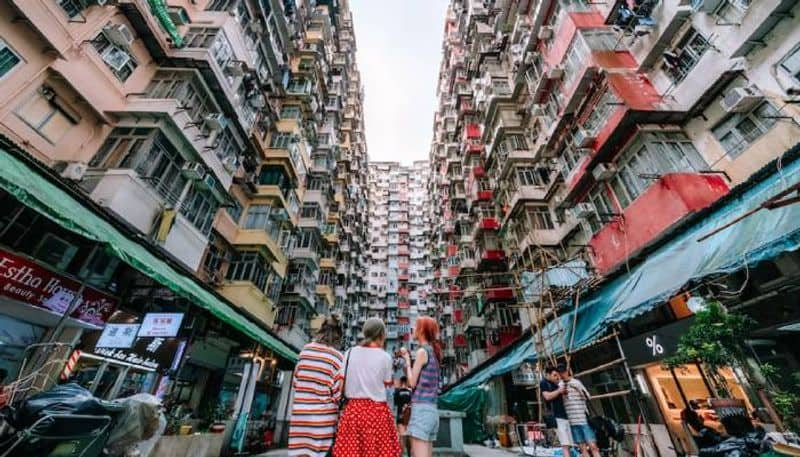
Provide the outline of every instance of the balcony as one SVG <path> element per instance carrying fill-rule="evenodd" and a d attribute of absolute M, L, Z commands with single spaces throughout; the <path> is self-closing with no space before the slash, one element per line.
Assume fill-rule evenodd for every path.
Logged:
<path fill-rule="evenodd" d="M 639 63 L 639 71 L 644 71 L 653 67 L 661 58 L 686 20 L 690 17 L 693 12 L 691 1 L 682 0 L 680 1 L 659 1 L 651 13 L 651 18 L 654 24 L 649 30 L 648 34 L 638 37 L 630 44 L 629 48 Z"/>
<path fill-rule="evenodd" d="M 297 325 L 295 325 L 288 327 L 282 327 L 277 331 L 280 338 L 296 348 L 301 348 L 310 341 L 310 337 L 306 331 Z"/>
<path fill-rule="evenodd" d="M 219 289 L 220 294 L 227 298 L 230 302 L 259 319 L 261 323 L 269 327 L 273 325 L 275 316 L 274 309 L 274 303 L 251 281 L 240 280 L 236 281 L 226 280 Z"/>
<path fill-rule="evenodd" d="M 82 185 L 90 191 L 90 198 L 99 204 L 109 209 L 144 234 L 150 234 L 161 217 L 169 207 L 176 204 L 177 197 L 168 201 L 148 182 L 133 169 L 107 169 L 102 171 L 90 171 L 86 173 Z M 198 269 L 208 241 L 207 236 L 190 223 L 181 213 L 177 212 L 174 216 L 174 221 L 163 243 L 163 247 L 193 271 Z"/>
<path fill-rule="evenodd" d="M 476 258 L 479 259 L 478 270 L 482 271 L 502 269 L 507 265 L 507 259 L 505 251 L 501 249 L 486 249 L 479 247 L 476 251 Z"/>
<path fill-rule="evenodd" d="M 235 246 L 248 247 L 255 247 L 264 249 L 269 259 L 275 260 L 273 266 L 281 277 L 284 275 L 288 266 L 288 260 L 283 250 L 276 240 L 279 230 L 276 225 L 274 229 L 254 228 L 237 228 L 235 236 L 232 242 Z"/>
<path fill-rule="evenodd" d="M 512 287 L 508 286 L 493 286 L 484 290 L 484 296 L 487 303 L 504 302 L 513 300 L 515 297 L 515 295 Z"/>
<path fill-rule="evenodd" d="M 603 226 L 592 238 L 589 244 L 595 266 L 602 274 L 607 274 L 617 266 L 649 244 L 658 239 L 660 235 L 691 214 L 701 210 L 729 192 L 729 188 L 725 180 L 719 175 L 684 173 L 674 173 L 663 176 L 647 189 L 622 212 L 622 217 Z"/>

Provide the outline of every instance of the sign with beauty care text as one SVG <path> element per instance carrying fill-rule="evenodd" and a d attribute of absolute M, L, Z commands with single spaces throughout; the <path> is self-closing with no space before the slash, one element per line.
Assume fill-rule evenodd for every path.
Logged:
<path fill-rule="evenodd" d="M 74 298 L 80 287 L 80 283 L 56 273 L 28 259 L 0 250 L 0 295 L 28 304 L 62 314 L 67 313 Z M 103 326 L 117 307 L 118 299 L 90 287 L 85 287 L 70 317 L 97 326 Z"/>
<path fill-rule="evenodd" d="M 108 323 L 105 327 L 96 345 L 97 347 L 108 348 L 129 348 L 133 346 L 140 324 L 116 324 Z"/>
<path fill-rule="evenodd" d="M 148 313 L 145 316 L 139 330 L 138 337 L 173 337 L 177 336 L 183 317 L 183 313 Z"/>

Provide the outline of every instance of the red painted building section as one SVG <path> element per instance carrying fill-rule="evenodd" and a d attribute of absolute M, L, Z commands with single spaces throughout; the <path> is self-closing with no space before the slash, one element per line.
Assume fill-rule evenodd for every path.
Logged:
<path fill-rule="evenodd" d="M 657 181 L 624 210 L 620 219 L 606 224 L 589 242 L 595 266 L 601 274 L 606 274 L 622 262 L 654 240 L 667 229 L 690 214 L 702 209 L 728 193 L 729 187 L 722 176 L 688 173 L 676 173 L 665 175 Z"/>
<path fill-rule="evenodd" d="M 488 338 L 486 350 L 489 357 L 491 357 L 500 350 L 513 342 L 522 335 L 521 327 L 504 327 L 495 331 L 497 331 L 497 336 L 494 342 L 498 344 L 493 344 L 492 338 Z"/>
<path fill-rule="evenodd" d="M 596 28 L 605 26 L 603 16 L 597 12 L 573 12 L 567 14 L 564 20 L 556 31 L 549 48 L 542 45 L 540 50 L 544 56 L 544 59 L 550 68 L 555 68 L 560 64 L 573 40 L 578 29 L 583 28 Z"/>

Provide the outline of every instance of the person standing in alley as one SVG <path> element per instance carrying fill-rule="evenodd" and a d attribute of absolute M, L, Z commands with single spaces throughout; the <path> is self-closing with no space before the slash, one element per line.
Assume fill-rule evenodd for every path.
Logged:
<path fill-rule="evenodd" d="M 590 396 L 588 391 L 581 381 L 573 377 L 570 369 L 564 364 L 559 364 L 558 369 L 561 380 L 560 386 L 564 388 L 563 397 L 564 405 L 570 426 L 574 443 L 580 447 L 582 457 L 588 457 L 590 451 L 593 457 L 600 457 L 600 453 L 597 445 L 597 441 L 594 432 L 588 423 L 587 414 L 587 404 Z"/>
<path fill-rule="evenodd" d="M 328 317 L 321 327 L 313 341 L 305 345 L 299 356 L 293 379 L 293 397 L 289 428 L 288 447 L 290 456 L 323 457 L 328 453 L 333 443 L 339 412 L 339 403 L 341 392 L 343 355 L 337 350 L 342 340 L 342 330 L 337 317 Z"/>
<path fill-rule="evenodd" d="M 397 412 L 396 414 L 397 420 L 398 433 L 401 445 L 401 449 L 404 455 L 406 450 L 410 451 L 410 447 L 407 442 L 407 425 L 402 422 L 404 407 L 411 404 L 412 391 L 408 386 L 408 378 L 404 375 L 399 378 L 399 387 L 396 388 L 394 394 L 394 401 Z"/>
<path fill-rule="evenodd" d="M 416 353 L 416 358 L 412 366 L 409 352 L 405 348 L 401 349 L 406 364 L 406 368 L 409 384 L 413 391 L 411 403 L 411 413 L 407 431 L 411 439 L 411 452 L 413 457 L 431 457 L 433 453 L 433 443 L 436 439 L 438 433 L 439 423 L 437 404 L 440 374 L 440 362 L 442 355 L 441 343 L 438 341 L 439 327 L 436 321 L 430 317 L 424 316 L 417 319 L 414 336 L 420 346 Z"/>
<path fill-rule="evenodd" d="M 560 382 L 559 370 L 554 366 L 550 366 L 546 368 L 545 375 L 540 384 L 541 393 L 545 403 L 545 412 L 546 410 L 545 422 L 548 429 L 555 429 L 557 440 L 562 449 L 563 457 L 569 457 L 571 447 L 574 446 L 570 424 L 564 404 L 564 397 L 566 393 L 566 386 Z"/>
<path fill-rule="evenodd" d="M 346 403 L 342 412 L 338 426 L 333 452 L 333 457 L 398 457 L 401 453 L 400 445 L 392 413 L 387 402 L 387 387 L 392 386 L 392 357 L 383 349 L 386 333 L 385 325 L 380 318 L 369 318 L 362 328 L 364 338 L 361 344 L 350 349 L 345 356 L 347 368 L 344 377 Z"/>

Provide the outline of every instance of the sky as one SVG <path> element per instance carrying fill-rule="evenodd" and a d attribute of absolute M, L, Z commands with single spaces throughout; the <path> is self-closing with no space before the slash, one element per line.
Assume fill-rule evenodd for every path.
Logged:
<path fill-rule="evenodd" d="M 350 0 L 357 45 L 357 61 L 361 74 L 365 97 L 364 117 L 368 152 L 371 161 L 397 161 L 408 163 L 414 160 L 427 160 L 432 138 L 432 129 L 445 14 L 448 0 Z"/>

